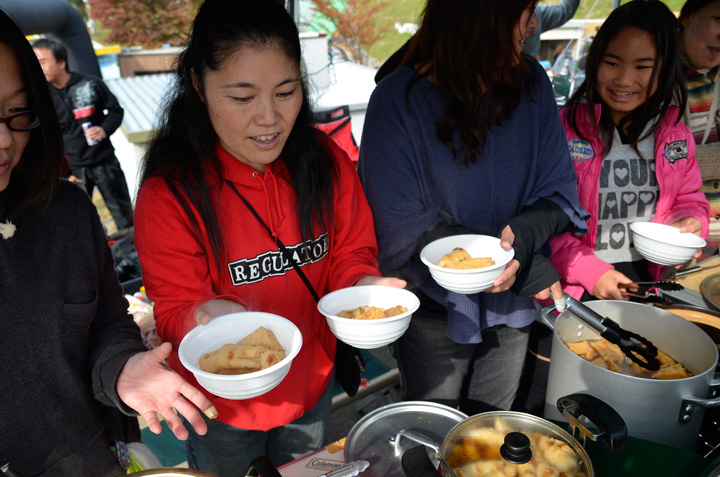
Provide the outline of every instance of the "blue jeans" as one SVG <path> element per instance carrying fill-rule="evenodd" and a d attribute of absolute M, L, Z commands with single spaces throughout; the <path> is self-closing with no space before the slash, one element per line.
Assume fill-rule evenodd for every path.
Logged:
<path fill-rule="evenodd" d="M 394 355 L 398 361 L 403 399 L 431 401 L 457 408 L 469 415 L 498 409 L 509 410 L 517 392 L 524 363 L 529 336 L 529 327 L 515 329 L 503 325 L 483 331 L 483 342 L 476 344 L 459 344 L 447 337 L 447 316 L 421 309 L 414 313 L 408 330 L 394 345 Z"/>
<path fill-rule="evenodd" d="M 244 475 L 252 460 L 261 455 L 268 455 L 276 467 L 292 461 L 327 445 L 330 414 L 335 380 L 331 380 L 315 407 L 296 420 L 287 425 L 266 431 L 245 430 L 218 421 L 205 419 L 209 431 L 203 436 L 198 435 L 184 419 L 182 420 L 189 432 L 189 437 L 186 442 L 187 461 L 190 468 L 207 472 L 219 477 L 229 477 Z"/>

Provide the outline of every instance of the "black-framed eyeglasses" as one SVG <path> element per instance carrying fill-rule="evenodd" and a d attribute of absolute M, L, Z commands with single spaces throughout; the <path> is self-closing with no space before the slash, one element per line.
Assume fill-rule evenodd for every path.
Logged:
<path fill-rule="evenodd" d="M 35 128 L 40 125 L 40 121 L 36 112 L 32 111 L 26 111 L 17 113 L 8 117 L 0 117 L 0 123 L 5 123 L 10 130 L 17 131 L 27 131 Z"/>

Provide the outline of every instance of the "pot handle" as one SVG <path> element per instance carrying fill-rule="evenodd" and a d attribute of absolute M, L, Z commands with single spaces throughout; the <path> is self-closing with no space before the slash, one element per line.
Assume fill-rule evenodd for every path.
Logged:
<path fill-rule="evenodd" d="M 401 461 L 402 472 L 405 477 L 438 477 L 439 473 L 432 463 L 424 445 L 420 445 L 410 449 L 403 454 Z"/>
<path fill-rule="evenodd" d="M 541 322 L 547 326 L 554 332 L 555 327 L 555 323 L 559 315 L 553 315 L 553 313 L 556 309 L 555 305 L 548 305 L 550 306 L 543 307 L 540 311 L 540 317 L 542 318 Z"/>
<path fill-rule="evenodd" d="M 575 436 L 575 429 L 579 429 L 579 437 L 583 439 L 583 446 L 588 436 L 594 441 L 598 441 L 605 452 L 609 454 L 617 453 L 623 449 L 627 436 L 627 427 L 625 422 L 619 414 L 610 406 L 604 402 L 588 394 L 577 393 L 559 398 L 557 402 L 558 410 L 568 419 L 571 433 Z M 578 421 L 582 415 L 601 431 L 599 434 L 594 434 Z"/>
<path fill-rule="evenodd" d="M 245 477 L 282 477 L 282 476 L 267 455 L 262 455 L 252 460 L 245 474 Z"/>
<path fill-rule="evenodd" d="M 717 397 L 709 399 L 705 399 L 693 397 L 684 397 L 682 401 L 678 421 L 681 423 L 687 423 L 692 419 L 692 415 L 696 407 L 700 407 L 706 409 L 711 408 L 720 407 L 720 397 Z"/>
<path fill-rule="evenodd" d="M 403 437 L 422 445 L 431 448 L 434 452 L 439 454 L 440 450 L 438 444 L 430 438 L 418 432 L 405 430 L 400 430 L 395 437 L 389 438 L 390 442 L 397 446 L 400 441 Z"/>

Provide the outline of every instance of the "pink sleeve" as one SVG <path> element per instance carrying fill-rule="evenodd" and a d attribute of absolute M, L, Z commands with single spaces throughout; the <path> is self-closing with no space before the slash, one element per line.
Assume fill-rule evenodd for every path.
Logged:
<path fill-rule="evenodd" d="M 552 251 L 551 261 L 565 283 L 571 285 L 579 285 L 592 294 L 594 286 L 598 279 L 607 271 L 615 267 L 597 258 L 592 249 L 583 243 L 576 236 L 566 233 L 552 239 L 550 243 Z"/>
<path fill-rule="evenodd" d="M 709 232 L 709 203 L 704 193 L 700 191 L 702 184 L 701 170 L 697 161 L 695 140 L 685 125 L 678 125 L 687 134 L 683 134 L 688 146 L 688 159 L 684 163 L 684 168 L 676 173 L 674 180 L 680 184 L 674 202 L 667 215 L 659 219 L 662 223 L 671 224 L 688 217 L 693 217 L 699 220 L 702 225 L 701 237 L 706 238 Z"/>

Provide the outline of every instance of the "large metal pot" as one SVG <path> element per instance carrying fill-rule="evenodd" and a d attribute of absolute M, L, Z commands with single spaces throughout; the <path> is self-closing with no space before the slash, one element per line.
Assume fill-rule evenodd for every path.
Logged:
<path fill-rule="evenodd" d="M 647 305 L 622 301 L 601 300 L 583 303 L 594 311 L 617 322 L 622 328 L 642 335 L 693 373 L 692 377 L 675 380 L 660 380 L 640 378 L 616 373 L 597 366 L 574 354 L 563 344 L 591 339 L 599 339 L 598 333 L 579 320 L 567 309 L 555 319 L 552 315 L 553 306 L 543 309 L 542 316 L 550 327 L 554 329 L 544 417 L 559 420 L 564 419 L 553 404 L 560 396 L 576 392 L 587 392 L 612 406 L 626 422 L 630 436 L 680 447 L 694 451 L 705 408 L 720 406 L 720 398 L 710 399 L 713 389 L 720 387 L 720 381 L 713 380 L 718 358 L 718 349 L 706 333 L 694 324 L 670 312 Z"/>
<path fill-rule="evenodd" d="M 437 477 L 439 471 L 431 459 L 438 460 L 441 474 L 446 477 L 455 477 L 459 475 L 538 475 L 593 476 L 594 472 L 587 452 L 570 434 L 551 422 L 530 414 L 508 411 L 496 411 L 478 414 L 462 421 L 450 430 L 440 446 L 420 434 L 402 432 L 398 436 L 423 444 L 405 452 L 402 458 L 403 475 L 410 477 Z M 585 394 L 576 394 L 558 399 L 557 407 L 570 418 L 572 428 L 580 428 L 580 437 L 598 440 L 606 452 L 613 453 L 622 449 L 627 435 L 627 430 L 621 417 L 611 408 L 592 396 Z M 578 422 L 582 417 L 589 420 L 602 431 L 595 434 Z M 428 447 L 435 451 L 428 454 Z"/>

